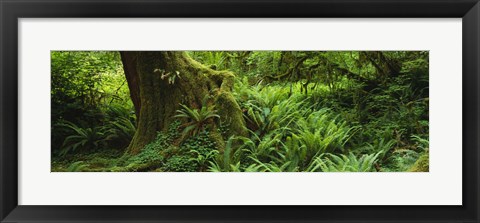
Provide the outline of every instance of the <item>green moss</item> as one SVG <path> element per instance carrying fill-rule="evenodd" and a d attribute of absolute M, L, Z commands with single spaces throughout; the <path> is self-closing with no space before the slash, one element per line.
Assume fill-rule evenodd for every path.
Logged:
<path fill-rule="evenodd" d="M 227 136 L 235 135 L 239 135 L 243 136 L 247 135 L 247 130 L 245 126 L 245 121 L 242 114 L 241 110 L 238 104 L 233 96 L 230 92 L 220 92 L 216 99 L 216 105 L 219 109 L 218 108 L 218 113 L 220 116 L 222 122 L 227 124 L 229 127 L 226 132 Z"/>
<path fill-rule="evenodd" d="M 221 88 L 222 91 L 226 91 L 231 92 L 234 86 L 235 75 L 229 72 L 224 72 L 223 74 L 222 72 L 223 79 L 222 83 Z"/>
<path fill-rule="evenodd" d="M 419 158 L 413 165 L 409 170 L 409 172 L 429 172 L 429 153 L 426 153 L 419 157 Z"/>
<path fill-rule="evenodd" d="M 180 104 L 184 104 L 191 108 L 200 108 L 203 99 L 206 95 L 210 95 L 214 99 L 211 103 L 215 103 L 215 108 L 221 117 L 221 121 L 229 124 L 228 135 L 246 135 L 247 131 L 241 110 L 231 92 L 233 88 L 235 76 L 231 72 L 225 71 L 216 71 L 205 66 L 193 60 L 185 52 L 143 52 L 138 54 L 138 62 L 141 66 L 137 66 L 139 77 L 141 103 L 140 116 L 137 120 L 138 124 L 137 130 L 130 144 L 127 152 L 132 155 L 138 154 L 149 143 L 154 140 L 157 131 L 166 132 L 170 123 L 174 122 L 176 111 L 180 108 Z M 173 83 L 161 78 L 161 74 L 153 71 L 161 69 L 165 73 L 177 73 L 178 76 Z M 222 134 L 216 134 L 217 126 L 213 124 L 211 137 L 221 148 L 224 140 Z"/>
<path fill-rule="evenodd" d="M 220 132 L 216 131 L 212 131 L 214 132 L 210 132 L 209 136 L 211 140 L 215 143 L 218 149 L 218 150 L 223 151 L 225 147 L 225 142 Z"/>

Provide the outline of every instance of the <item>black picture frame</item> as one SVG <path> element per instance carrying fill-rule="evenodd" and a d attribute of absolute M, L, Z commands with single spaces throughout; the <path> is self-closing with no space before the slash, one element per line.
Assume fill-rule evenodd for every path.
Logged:
<path fill-rule="evenodd" d="M 116 1 L 98 0 L 0 0 L 1 25 L 0 30 L 1 41 L 0 62 L 0 103 L 0 222 L 473 222 L 479 222 L 479 206 L 480 196 L 479 174 L 480 158 L 478 150 L 479 146 L 479 106 L 480 12 L 480 5 L 477 0 L 242 0 L 120 0 Z M 18 205 L 18 121 L 18 18 L 53 18 L 62 18 L 85 17 L 91 18 L 176 17 L 213 17 L 217 18 L 232 17 L 323 17 L 420 18 L 462 18 L 463 70 L 463 108 L 463 206 L 457 206 L 30 206 Z"/>

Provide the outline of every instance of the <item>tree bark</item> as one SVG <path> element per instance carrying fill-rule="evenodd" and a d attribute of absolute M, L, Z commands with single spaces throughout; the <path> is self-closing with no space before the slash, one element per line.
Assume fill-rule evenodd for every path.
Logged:
<path fill-rule="evenodd" d="M 180 108 L 180 104 L 199 109 L 205 96 L 209 95 L 213 99 L 211 104 L 220 116 L 222 121 L 229 124 L 228 135 L 246 135 L 245 122 L 240 108 L 231 93 L 234 82 L 234 75 L 227 71 L 216 71 L 208 68 L 193 60 L 185 52 L 154 52 L 150 51 L 142 52 L 130 52 L 121 52 L 122 61 L 124 65 L 125 72 L 131 93 L 131 98 L 134 103 L 137 117 L 137 130 L 127 150 L 131 154 L 135 154 L 141 151 L 145 145 L 154 140 L 158 131 L 166 131 L 175 118 L 176 110 Z M 211 136 L 220 148 L 225 141 L 217 131 L 211 131 Z"/>
<path fill-rule="evenodd" d="M 120 52 L 121 58 L 123 65 L 124 71 L 127 81 L 130 92 L 130 96 L 133 103 L 135 109 L 135 113 L 137 117 L 139 116 L 140 108 L 140 91 L 138 81 L 138 74 L 136 68 L 136 54 L 128 52 Z"/>

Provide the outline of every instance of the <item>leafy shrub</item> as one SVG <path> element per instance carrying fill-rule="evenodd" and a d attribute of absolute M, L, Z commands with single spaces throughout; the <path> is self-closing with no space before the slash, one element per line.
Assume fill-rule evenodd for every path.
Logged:
<path fill-rule="evenodd" d="M 196 172 L 198 169 L 198 163 L 193 160 L 191 160 L 191 158 L 184 156 L 174 155 L 167 160 L 162 169 L 166 172 Z"/>
<path fill-rule="evenodd" d="M 185 105 L 181 104 L 182 109 L 177 110 L 177 115 L 174 116 L 177 118 L 182 118 L 187 120 L 187 122 L 183 124 L 184 129 L 182 134 L 184 138 L 190 135 L 196 135 L 205 128 L 206 124 L 210 121 L 221 117 L 215 113 L 214 106 L 208 106 L 207 104 L 208 96 L 203 100 L 201 109 L 194 109 L 190 108 Z"/>
<path fill-rule="evenodd" d="M 319 156 L 315 161 L 315 167 L 311 169 L 316 171 L 319 167 L 323 172 L 375 172 L 376 170 L 374 164 L 375 164 L 380 153 L 372 154 L 367 154 L 363 155 L 358 158 L 352 153 L 349 153 L 349 155 L 345 155 L 341 154 L 340 155 L 328 154 L 323 158 Z"/>
<path fill-rule="evenodd" d="M 237 138 L 233 136 L 227 140 L 225 148 L 223 152 L 224 153 L 217 153 L 217 154 L 214 161 L 209 161 L 210 165 L 209 167 L 209 171 L 214 172 L 239 172 L 240 170 L 240 164 L 241 150 L 237 148 L 239 147 L 234 147 L 234 142 Z"/>
<path fill-rule="evenodd" d="M 204 131 L 197 135 L 189 138 L 184 141 L 180 147 L 180 152 L 192 162 L 196 164 L 194 165 L 197 169 L 197 171 L 205 171 L 208 167 L 210 161 L 212 161 L 219 152 L 216 143 L 212 141 L 210 136 L 210 132 Z"/>
<path fill-rule="evenodd" d="M 297 128 L 297 132 L 293 134 L 305 147 L 307 155 L 305 159 L 309 160 L 323 153 L 339 151 L 345 151 L 344 146 L 352 136 L 355 128 L 346 126 L 346 122 L 337 121 L 335 118 L 330 117 L 328 110 L 325 109 L 313 112 L 305 119 L 301 119 L 296 122 Z"/>
<path fill-rule="evenodd" d="M 84 161 L 78 161 L 73 163 L 65 170 L 68 172 L 81 172 L 86 169 L 89 165 L 84 163 Z"/>
<path fill-rule="evenodd" d="M 117 146 L 118 145 L 119 141 L 124 148 L 125 148 L 132 139 L 135 133 L 136 129 L 136 127 L 133 121 L 129 118 L 121 117 L 116 120 L 111 122 L 105 126 L 103 128 L 105 132 L 105 140 L 108 141 L 113 142 L 117 142 Z"/>
<path fill-rule="evenodd" d="M 94 150 L 98 148 L 104 139 L 104 133 L 98 128 L 82 128 L 78 126 L 73 123 L 66 121 L 58 125 L 66 128 L 71 131 L 71 134 L 66 137 L 63 143 L 62 148 L 59 155 L 63 156 L 70 152 L 74 152 L 78 149 L 90 149 Z"/>
<path fill-rule="evenodd" d="M 407 149 L 395 149 L 397 150 L 393 151 L 391 155 L 387 158 L 382 167 L 382 171 L 387 172 L 405 172 L 409 170 L 415 163 L 419 158 L 421 154 L 413 150 Z"/>
<path fill-rule="evenodd" d="M 119 162 L 119 165 L 126 164 L 125 169 L 119 168 L 114 171 L 142 171 L 153 170 L 163 165 L 164 157 L 161 153 L 166 149 L 165 144 L 165 138 L 162 133 L 158 133 L 156 139 L 150 143 L 145 146 L 139 153 L 133 156 L 125 156 L 125 160 L 123 162 Z"/>

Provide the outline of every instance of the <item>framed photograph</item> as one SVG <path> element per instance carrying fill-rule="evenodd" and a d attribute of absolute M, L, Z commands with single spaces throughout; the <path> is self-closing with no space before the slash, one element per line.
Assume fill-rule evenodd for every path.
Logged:
<path fill-rule="evenodd" d="M 11 1 L 5 0 L 0 3 L 1 18 L 0 213 L 0 222 L 371 222 L 479 222 L 479 176 L 480 158 L 478 138 L 480 9 L 478 1 L 423 0 L 407 1 L 282 0 L 262 1 L 207 0 L 191 1 L 185 0 L 109 1 L 65 0 Z"/>

